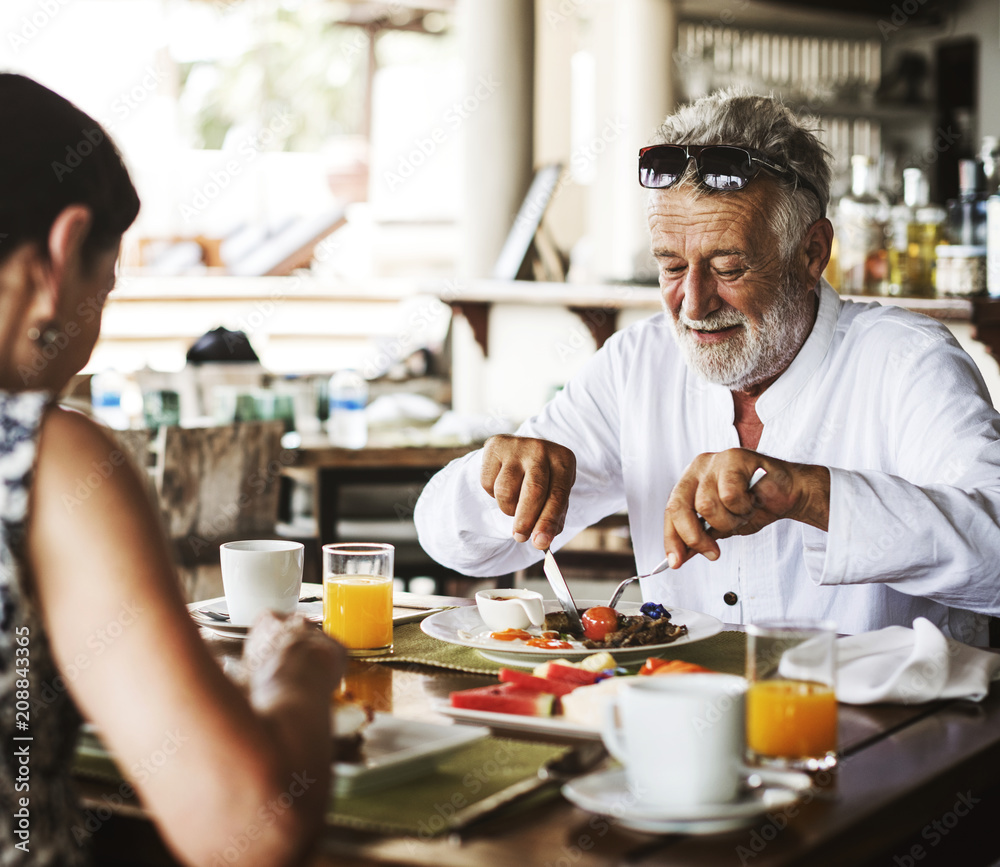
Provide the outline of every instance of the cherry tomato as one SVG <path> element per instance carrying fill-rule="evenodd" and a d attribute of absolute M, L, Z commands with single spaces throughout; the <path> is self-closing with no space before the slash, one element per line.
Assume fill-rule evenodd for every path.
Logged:
<path fill-rule="evenodd" d="M 526 643 L 527 646 L 551 650 L 569 649 L 573 646 L 568 642 L 556 639 L 536 638 L 531 638 Z"/>
<path fill-rule="evenodd" d="M 619 615 L 615 609 L 605 606 L 596 606 L 586 610 L 582 618 L 585 637 L 595 641 L 602 641 L 608 633 L 616 631 L 618 627 Z"/>
<path fill-rule="evenodd" d="M 522 629 L 511 628 L 496 632 L 491 632 L 489 637 L 496 640 L 506 641 L 525 640 L 532 638 L 532 634 Z"/>

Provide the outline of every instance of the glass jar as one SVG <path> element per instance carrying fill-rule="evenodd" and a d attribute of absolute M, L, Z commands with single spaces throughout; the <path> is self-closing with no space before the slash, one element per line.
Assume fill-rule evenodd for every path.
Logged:
<path fill-rule="evenodd" d="M 985 295 L 987 291 L 987 247 L 979 245 L 939 245 L 936 249 L 936 258 L 935 281 L 938 295 L 948 297 L 965 297 Z"/>

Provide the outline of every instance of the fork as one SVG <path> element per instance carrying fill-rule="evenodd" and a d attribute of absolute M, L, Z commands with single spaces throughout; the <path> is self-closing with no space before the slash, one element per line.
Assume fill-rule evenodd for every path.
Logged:
<path fill-rule="evenodd" d="M 627 586 L 634 582 L 651 576 L 659 573 L 669 568 L 669 561 L 666 557 L 649 573 L 645 575 L 637 575 L 625 579 L 617 585 L 606 607 L 614 608 Z"/>

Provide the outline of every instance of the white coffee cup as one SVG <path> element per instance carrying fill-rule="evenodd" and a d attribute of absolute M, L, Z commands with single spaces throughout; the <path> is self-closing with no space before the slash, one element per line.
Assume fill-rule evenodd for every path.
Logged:
<path fill-rule="evenodd" d="M 265 609 L 286 614 L 295 612 L 301 588 L 304 552 L 303 543 L 278 540 L 248 540 L 225 543 L 220 546 L 222 577 L 227 606 L 231 624 L 239 626 L 251 626 Z"/>
<path fill-rule="evenodd" d="M 745 737 L 745 695 L 747 684 L 744 678 L 721 674 L 682 674 L 633 678 L 605 708 L 602 732 L 603 741 L 612 755 L 624 764 L 629 789 L 640 806 L 666 810 L 729 802 L 735 798 L 744 775 L 743 764 Z"/>
<path fill-rule="evenodd" d="M 530 626 L 542 626 L 544 619 L 543 598 L 539 592 L 521 589 L 495 589 L 476 592 L 476 601 L 480 616 L 490 630 L 525 629 Z"/>

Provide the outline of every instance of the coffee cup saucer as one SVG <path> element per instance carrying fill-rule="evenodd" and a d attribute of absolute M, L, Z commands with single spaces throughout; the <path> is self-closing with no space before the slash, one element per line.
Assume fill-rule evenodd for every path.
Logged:
<path fill-rule="evenodd" d="M 706 834 L 726 831 L 748 825 L 765 812 L 784 808 L 796 802 L 812 784 L 807 774 L 781 770 L 746 768 L 744 782 L 736 798 L 729 802 L 665 808 L 644 805 L 629 788 L 624 767 L 618 766 L 579 777 L 565 784 L 561 792 L 573 804 L 587 811 L 611 817 L 624 828 L 654 834 L 673 833 Z"/>

